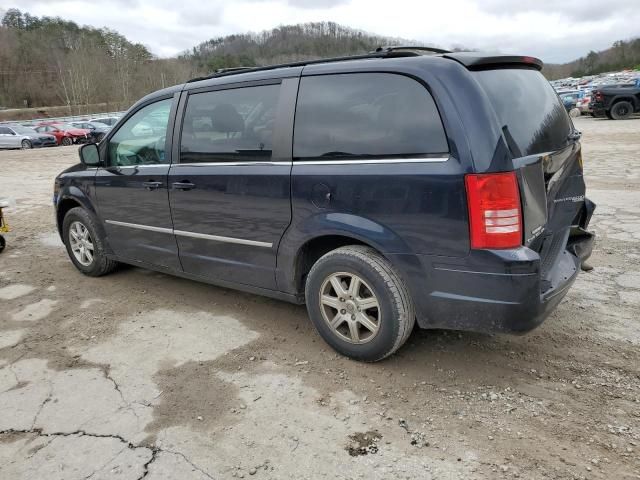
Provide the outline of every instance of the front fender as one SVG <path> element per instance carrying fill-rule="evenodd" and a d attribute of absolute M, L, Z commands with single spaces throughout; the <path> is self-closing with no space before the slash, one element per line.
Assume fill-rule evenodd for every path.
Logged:
<path fill-rule="evenodd" d="M 59 234 L 62 238 L 62 225 L 66 212 L 72 207 L 79 206 L 91 213 L 98 221 L 95 222 L 100 235 L 106 239 L 106 233 L 99 218 L 96 202 L 94 183 L 95 171 L 86 170 L 74 172 L 74 176 L 67 176 L 63 175 L 56 180 L 61 183 L 58 192 L 54 196 L 53 201 L 56 214 L 56 222 Z"/>
<path fill-rule="evenodd" d="M 276 281 L 279 289 L 289 293 L 298 293 L 296 274 L 296 268 L 299 256 L 303 253 L 304 247 L 311 241 L 321 237 L 338 236 L 350 238 L 357 242 L 366 244 L 382 253 L 398 253 L 407 254 L 412 252 L 406 242 L 395 233 L 384 225 L 362 216 L 347 213 L 329 212 L 319 212 L 313 215 L 300 219 L 299 223 L 294 220 L 291 227 L 284 234 L 279 244 L 277 260 Z M 399 270 L 403 270 L 401 266 L 396 266 Z"/>

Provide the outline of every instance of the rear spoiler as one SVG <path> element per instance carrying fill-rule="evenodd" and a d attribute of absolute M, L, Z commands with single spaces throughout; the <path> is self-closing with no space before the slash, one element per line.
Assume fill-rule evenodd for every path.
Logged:
<path fill-rule="evenodd" d="M 443 57 L 454 60 L 465 66 L 470 70 L 480 70 L 500 68 L 509 68 L 518 67 L 533 68 L 539 71 L 542 70 L 543 63 L 539 58 L 528 56 L 509 55 L 495 54 L 483 54 L 479 52 L 451 52 L 443 55 Z"/>

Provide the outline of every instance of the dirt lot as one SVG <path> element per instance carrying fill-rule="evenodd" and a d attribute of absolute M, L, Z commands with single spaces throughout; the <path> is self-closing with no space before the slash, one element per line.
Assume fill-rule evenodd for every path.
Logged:
<path fill-rule="evenodd" d="M 128 267 L 102 279 L 85 278 L 73 268 L 55 232 L 50 201 L 54 174 L 77 160 L 76 147 L 31 151 L 0 151 L 0 196 L 13 196 L 18 205 L 7 213 L 15 231 L 8 235 L 8 248 L 0 257 L 0 479 L 160 479 L 263 478 L 472 479 L 477 478 L 640 479 L 640 120 L 612 121 L 579 118 L 575 122 L 583 134 L 588 194 L 598 205 L 592 224 L 599 236 L 591 273 L 583 273 L 558 310 L 538 329 L 522 338 L 436 331 L 415 331 L 405 348 L 388 360 L 374 365 L 352 362 L 333 353 L 313 331 L 302 307 Z"/>

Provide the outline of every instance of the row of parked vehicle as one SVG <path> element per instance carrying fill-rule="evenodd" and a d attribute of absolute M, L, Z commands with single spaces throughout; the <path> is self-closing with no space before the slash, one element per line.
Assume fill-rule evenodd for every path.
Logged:
<path fill-rule="evenodd" d="M 16 123 L 0 124 L 0 148 L 27 149 L 62 145 L 64 146 L 101 141 L 120 117 L 103 117 L 90 120 L 84 120 L 67 122 L 59 121 L 48 121 L 20 124 Z"/>
<path fill-rule="evenodd" d="M 630 118 L 635 113 L 640 113 L 640 77 L 633 79 L 627 79 L 618 83 L 593 84 L 587 83 L 580 83 L 568 90 L 566 84 L 553 85 L 562 100 L 567 111 L 573 117 L 585 114 L 617 120 Z"/>

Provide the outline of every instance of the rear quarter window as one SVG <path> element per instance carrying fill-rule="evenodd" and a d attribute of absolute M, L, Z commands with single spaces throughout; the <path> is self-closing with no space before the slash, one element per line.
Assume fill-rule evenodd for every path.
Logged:
<path fill-rule="evenodd" d="M 413 79 L 402 75 L 382 73 L 355 73 L 302 77 L 300 86 L 295 118 L 293 155 L 295 159 L 349 158 L 356 157 L 420 156 L 448 153 L 448 145 L 441 119 L 433 99 L 425 87 Z"/>
<path fill-rule="evenodd" d="M 473 74 L 492 104 L 498 119 L 515 156 L 523 156 L 559 150 L 569 144 L 568 136 L 574 128 L 563 104 L 554 90 L 541 73 L 535 70 L 524 69 L 503 69 L 479 71 Z"/>

